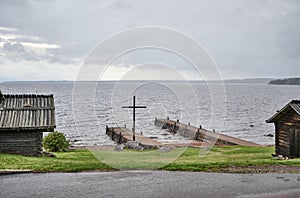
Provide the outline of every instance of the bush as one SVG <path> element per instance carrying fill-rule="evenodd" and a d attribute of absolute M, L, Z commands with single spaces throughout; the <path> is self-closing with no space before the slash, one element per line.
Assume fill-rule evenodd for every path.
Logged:
<path fill-rule="evenodd" d="M 43 141 L 43 145 L 44 149 L 51 152 L 60 151 L 65 151 L 69 146 L 69 141 L 68 141 L 63 133 L 56 131 L 49 134 L 45 137 L 44 137 Z"/>

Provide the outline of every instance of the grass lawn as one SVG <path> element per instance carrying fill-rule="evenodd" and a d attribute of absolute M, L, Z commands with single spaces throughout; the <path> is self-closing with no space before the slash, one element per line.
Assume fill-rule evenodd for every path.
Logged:
<path fill-rule="evenodd" d="M 31 170 L 35 172 L 76 172 L 88 170 L 112 170 L 112 168 L 102 163 L 97 159 L 86 149 L 80 150 L 73 150 L 66 152 L 53 152 L 58 158 L 42 157 L 28 157 L 16 155 L 4 154 L 0 154 L 0 170 Z"/>
<path fill-rule="evenodd" d="M 279 165 L 300 166 L 300 158 L 296 159 L 282 160 L 276 159 L 271 156 L 272 153 L 274 153 L 274 147 L 255 147 L 233 146 L 226 146 L 224 147 L 215 147 L 211 149 L 207 156 L 201 157 L 197 157 L 199 151 L 196 149 L 189 148 L 182 156 L 172 163 L 168 165 L 163 168 L 165 170 L 179 170 L 186 171 L 184 170 L 195 171 L 212 171 L 217 172 L 222 171 L 223 168 L 227 168 L 233 166 L 241 167 L 256 166 L 275 165 Z"/>
<path fill-rule="evenodd" d="M 73 172 L 93 170 L 107 171 L 121 169 L 151 169 L 191 171 L 213 171 L 220 172 L 225 168 L 233 166 L 240 167 L 274 165 L 279 165 L 300 166 L 300 158 L 296 159 L 282 160 L 272 158 L 271 154 L 275 152 L 273 147 L 254 147 L 232 146 L 227 146 L 223 147 L 213 147 L 208 154 L 204 156 L 199 155 L 199 149 L 191 148 L 186 149 L 185 151 L 179 148 L 167 153 L 161 153 L 156 150 L 150 151 L 125 151 L 119 152 L 103 150 L 95 150 L 91 153 L 88 149 L 73 150 L 66 152 L 55 152 L 58 158 L 42 157 L 27 157 L 15 155 L 4 154 L 0 154 L 0 170 L 17 170 L 28 169 L 37 172 Z M 109 164 L 110 166 L 106 165 L 105 163 Z"/>

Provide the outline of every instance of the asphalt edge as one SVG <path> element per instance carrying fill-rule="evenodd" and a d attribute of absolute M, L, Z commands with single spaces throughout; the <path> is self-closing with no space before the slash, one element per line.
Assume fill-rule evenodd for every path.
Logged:
<path fill-rule="evenodd" d="M 0 177 L 1 175 L 16 174 L 29 173 L 33 173 L 33 171 L 31 170 L 0 170 Z"/>

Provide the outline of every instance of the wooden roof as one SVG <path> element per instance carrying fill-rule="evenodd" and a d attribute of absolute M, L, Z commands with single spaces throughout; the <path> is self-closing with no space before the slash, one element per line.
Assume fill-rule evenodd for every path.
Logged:
<path fill-rule="evenodd" d="M 9 95 L 5 94 L 4 96 L 5 100 L 0 103 L 0 132 L 9 131 L 28 131 L 26 130 L 34 131 L 38 131 L 47 132 L 54 131 L 55 125 L 55 112 L 54 99 L 53 95 L 33 95 L 35 94 L 27 95 Z"/>
<path fill-rule="evenodd" d="M 300 100 L 293 100 L 289 103 L 274 115 L 270 118 L 267 120 L 265 121 L 268 123 L 273 123 L 281 119 L 288 111 L 292 109 L 300 116 Z"/>

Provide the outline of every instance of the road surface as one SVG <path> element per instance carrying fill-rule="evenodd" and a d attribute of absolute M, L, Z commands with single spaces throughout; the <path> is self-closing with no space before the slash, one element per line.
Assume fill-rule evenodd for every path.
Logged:
<path fill-rule="evenodd" d="M 300 197 L 300 174 L 239 174 L 217 173 L 189 172 L 146 171 L 121 171 L 117 172 L 93 172 L 71 173 L 37 173 L 0 175 L 0 198 L 13 197 L 73 197 L 71 198 L 82 197 Z"/>

